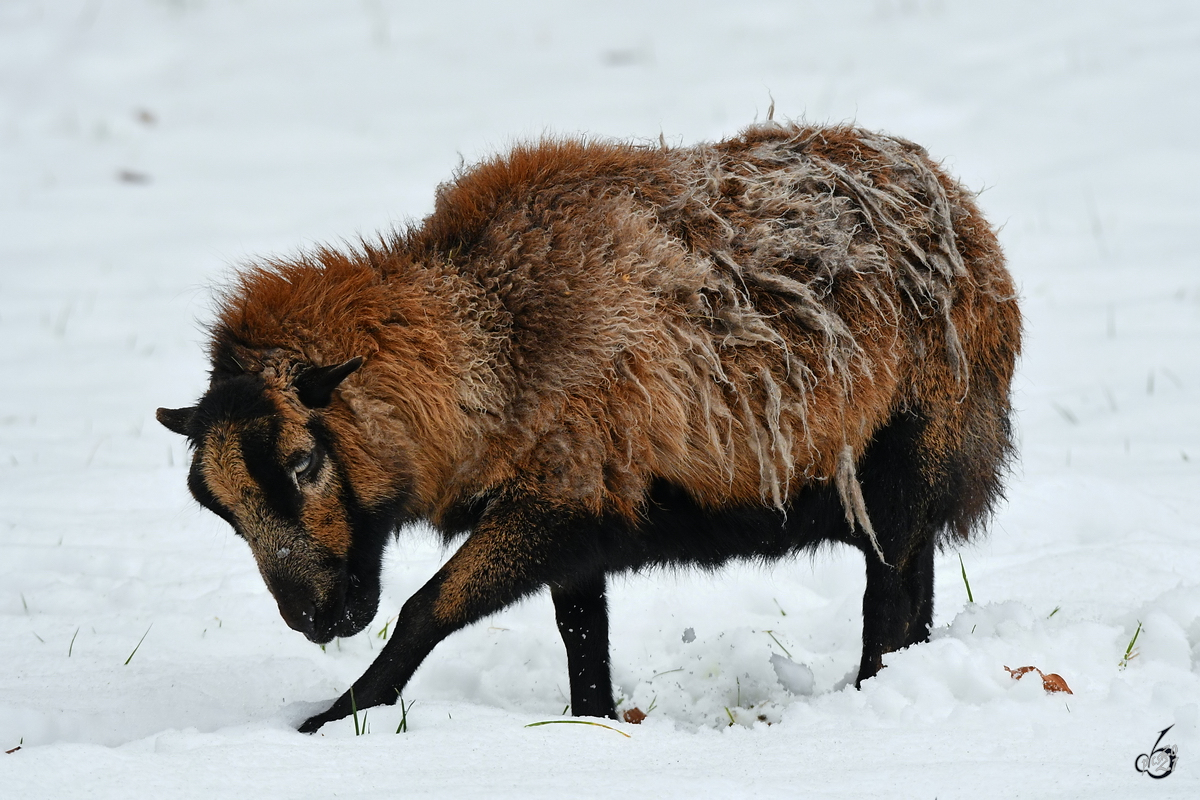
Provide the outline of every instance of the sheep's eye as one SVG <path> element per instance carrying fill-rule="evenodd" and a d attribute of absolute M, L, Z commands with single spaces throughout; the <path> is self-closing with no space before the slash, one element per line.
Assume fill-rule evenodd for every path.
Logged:
<path fill-rule="evenodd" d="M 293 479 L 297 484 L 310 481 L 315 477 L 320 465 L 318 454 L 314 451 L 309 451 L 299 455 L 293 459 L 291 470 Z"/>

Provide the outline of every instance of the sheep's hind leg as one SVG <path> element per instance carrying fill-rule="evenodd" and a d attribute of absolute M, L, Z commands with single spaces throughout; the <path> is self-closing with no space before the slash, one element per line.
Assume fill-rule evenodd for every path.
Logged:
<path fill-rule="evenodd" d="M 934 577 L 934 556 L 937 549 L 934 540 L 932 536 L 912 561 L 905 572 L 904 582 L 912 605 L 910 619 L 902 646 L 908 646 L 928 641 L 932 624 Z"/>
<path fill-rule="evenodd" d="M 912 610 L 910 601 L 901 576 L 895 568 L 880 563 L 873 553 L 867 553 L 866 560 L 867 584 L 863 600 L 862 656 L 858 675 L 855 682 L 857 688 L 863 681 L 876 675 L 882 668 L 882 655 L 900 648 Z"/>
<path fill-rule="evenodd" d="M 936 494 L 921 472 L 919 445 L 925 421 L 916 413 L 900 412 L 874 436 L 858 468 L 864 502 L 876 533 L 885 564 L 860 531 L 850 540 L 864 552 L 866 563 L 866 588 L 863 599 L 862 659 L 855 686 L 879 673 L 884 655 L 928 638 L 932 616 L 933 584 L 934 526 L 929 520 L 931 506 L 936 500 Z"/>

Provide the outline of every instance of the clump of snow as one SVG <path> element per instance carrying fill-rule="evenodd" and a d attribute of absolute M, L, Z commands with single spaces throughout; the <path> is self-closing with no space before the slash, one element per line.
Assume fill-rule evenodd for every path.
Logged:
<path fill-rule="evenodd" d="M 798 664 L 786 656 L 779 654 L 772 654 L 770 660 L 780 684 L 794 695 L 811 695 L 814 688 L 815 679 L 811 669 L 802 664 Z"/>

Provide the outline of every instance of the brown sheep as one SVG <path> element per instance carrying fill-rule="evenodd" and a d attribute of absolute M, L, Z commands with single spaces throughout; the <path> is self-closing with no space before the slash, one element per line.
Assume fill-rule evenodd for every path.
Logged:
<path fill-rule="evenodd" d="M 996 238 L 967 192 L 911 142 L 859 129 L 768 123 L 723 142 L 683 148 L 563 139 L 525 145 L 466 170 L 439 189 L 435 211 L 418 226 L 343 253 L 329 248 L 248 268 L 223 298 L 211 339 L 211 385 L 196 407 L 159 410 L 158 418 L 195 448 L 188 484 L 196 500 L 228 521 L 248 543 L 286 623 L 317 643 L 362 631 L 378 610 L 381 557 L 389 537 L 407 521 L 426 519 L 450 541 L 467 534 L 457 552 L 404 606 L 386 648 L 352 688 L 358 708 L 393 702 L 433 646 L 454 631 L 549 585 L 568 658 L 573 714 L 613 717 L 605 587 L 608 574 L 664 564 L 719 565 L 732 558 L 778 558 L 830 540 L 854 545 L 867 557 L 860 681 L 877 674 L 884 654 L 927 639 L 932 616 L 933 558 L 936 546 L 967 536 L 987 520 L 1011 454 L 1009 387 L 1020 346 L 1021 316 Z M 306 732 L 352 711 L 349 691 L 327 711 L 303 723 Z"/>

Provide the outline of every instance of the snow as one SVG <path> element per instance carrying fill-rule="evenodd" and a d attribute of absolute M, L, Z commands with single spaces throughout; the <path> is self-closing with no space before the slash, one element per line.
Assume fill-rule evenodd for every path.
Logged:
<path fill-rule="evenodd" d="M 778 653 L 773 653 L 769 659 L 779 683 L 792 694 L 803 695 L 811 695 L 815 686 L 815 677 L 811 669 L 803 664 L 798 664 L 785 655 Z"/>
<path fill-rule="evenodd" d="M 147 0 L 60 2 L 8 0 L 0 8 L 0 533 L 0 750 L 3 797 L 608 796 L 1197 797 L 1200 787 L 1200 277 L 1192 231 L 1199 217 L 1200 9 L 1186 2 L 878 0 L 874 2 L 436 3 Z M 524 725 L 562 717 L 566 668 L 548 597 L 536 597 L 453 636 L 437 648 L 406 690 L 408 732 L 398 734 L 400 707 L 369 710 L 364 737 L 346 720 L 304 737 L 293 726 L 340 694 L 380 649 L 383 625 L 446 557 L 426 531 L 407 531 L 388 557 L 381 614 L 365 633 L 319 650 L 283 625 L 244 545 L 186 495 L 184 444 L 153 421 L 155 407 L 189 404 L 205 387 L 203 332 L 214 288 L 245 258 L 371 234 L 430 211 L 434 187 L 458 166 L 545 131 L 686 142 L 720 138 L 765 115 L 773 101 L 778 116 L 856 123 L 918 140 L 972 188 L 997 226 L 1022 292 L 1028 335 L 1015 390 L 1022 458 L 989 536 L 960 552 L 975 602 L 968 601 L 957 553 L 939 557 L 933 640 L 887 658 L 887 668 L 857 691 L 847 684 L 858 661 L 862 556 L 836 549 L 768 568 L 740 565 L 716 574 L 659 572 L 615 579 L 611 594 L 614 678 L 623 706 L 651 710 L 642 726 Z M 1166 727 L 1180 755 L 1175 773 L 1156 782 L 1133 768 Z M 1036 678 L 1011 679 L 1004 666 L 1060 674 L 1074 693 L 1047 693 Z M 1135 656 L 1120 666 L 1140 622 Z"/>

